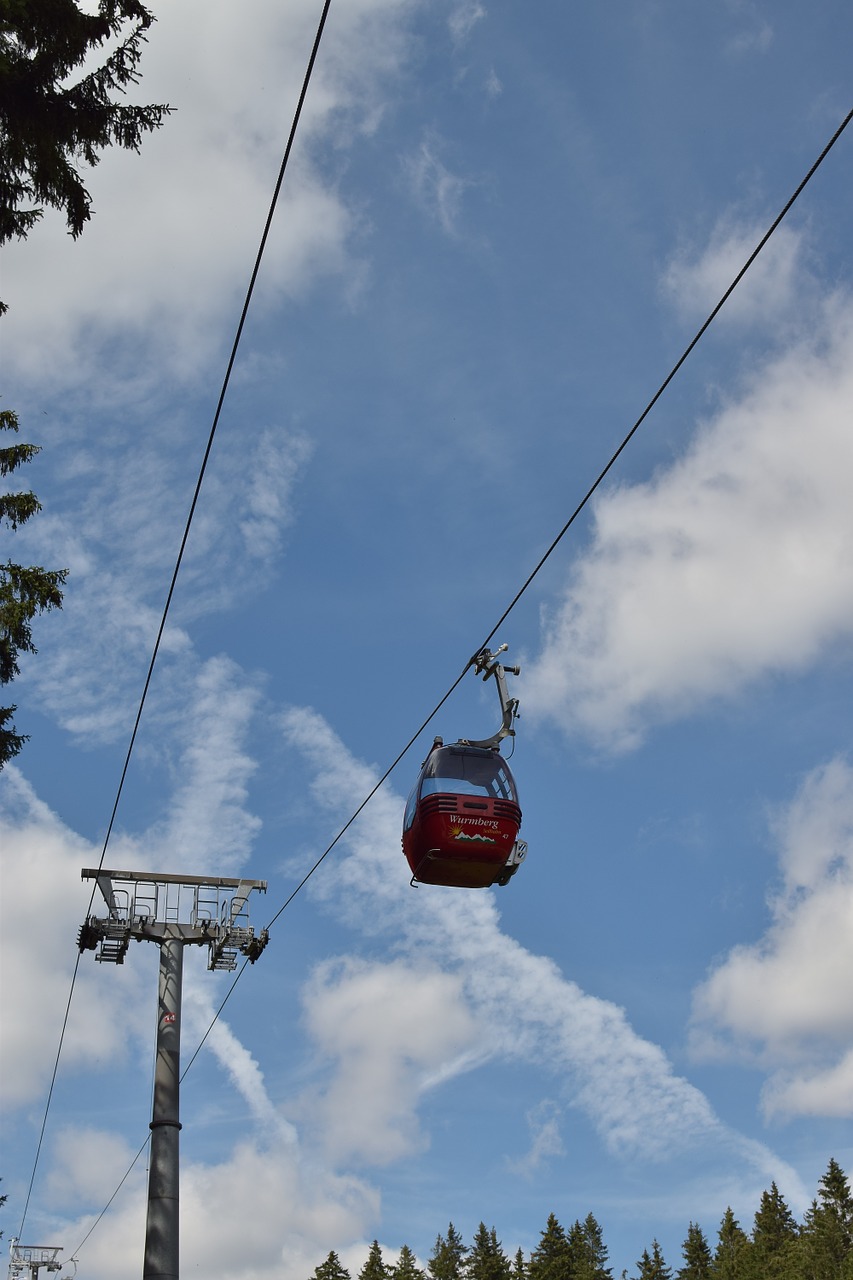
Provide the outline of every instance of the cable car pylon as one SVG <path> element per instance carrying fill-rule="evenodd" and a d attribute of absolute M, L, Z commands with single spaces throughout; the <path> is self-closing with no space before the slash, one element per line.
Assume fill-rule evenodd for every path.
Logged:
<path fill-rule="evenodd" d="M 123 964 L 131 939 L 158 943 L 160 952 L 156 1045 L 143 1280 L 179 1280 L 179 1150 L 180 1052 L 183 952 L 186 945 L 207 945 L 209 952 L 208 969 L 234 971 L 239 951 L 253 964 L 267 946 L 268 932 L 265 928 L 257 935 L 249 923 L 248 902 L 252 890 L 267 891 L 267 882 L 257 880 L 83 868 L 82 878 L 96 880 L 108 909 L 107 917 L 88 915 L 77 936 L 79 951 L 94 950 L 98 961 Z"/>

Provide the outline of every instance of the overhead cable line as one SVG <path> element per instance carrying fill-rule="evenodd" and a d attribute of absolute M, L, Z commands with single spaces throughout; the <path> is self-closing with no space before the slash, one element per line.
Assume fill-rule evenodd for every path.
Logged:
<path fill-rule="evenodd" d="M 477 657 L 493 638 L 609 473 L 631 440 L 681 368 L 841 136 L 853 117 L 851 109 L 721 297 L 589 488 L 480 645 L 457 677 L 331 841 L 272 917 L 266 927 L 270 930 L 353 824 L 462 681 Z M 245 959 L 181 1075 L 182 1082 L 198 1056 L 250 962 Z M 97 1220 L 102 1217 L 114 1197 L 115 1193 Z"/>
<path fill-rule="evenodd" d="M 97 869 L 102 869 L 116 817 L 167 620 L 216 433 L 273 219 L 331 3 L 325 0 L 278 174 L 236 331 L 192 498 L 131 734 Z M 31 1177 L 18 1235 L 21 1239 L 38 1166 L 66 1031 L 79 965 L 79 952 L 72 977 Z M 94 878 L 86 915 L 91 914 L 98 881 Z"/>

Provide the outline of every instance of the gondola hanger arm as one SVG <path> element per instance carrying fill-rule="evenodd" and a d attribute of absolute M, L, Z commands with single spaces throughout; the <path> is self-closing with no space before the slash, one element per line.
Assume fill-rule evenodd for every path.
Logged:
<path fill-rule="evenodd" d="M 501 724 L 496 733 L 489 738 L 482 740 L 460 739 L 465 745 L 497 750 L 502 739 L 515 734 L 513 723 L 518 714 L 518 699 L 509 697 L 506 681 L 506 673 L 520 675 L 520 666 L 505 666 L 497 660 L 500 654 L 507 650 L 508 644 L 502 644 L 493 653 L 486 647 L 470 659 L 469 666 L 473 666 L 477 674 L 482 674 L 484 682 L 494 676 L 497 686 L 501 704 L 502 716 Z"/>

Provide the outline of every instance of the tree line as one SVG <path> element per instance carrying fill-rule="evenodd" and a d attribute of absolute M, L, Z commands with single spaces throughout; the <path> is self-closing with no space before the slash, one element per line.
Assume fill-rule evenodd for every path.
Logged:
<path fill-rule="evenodd" d="M 656 1238 L 643 1250 L 632 1275 L 623 1269 L 620 1280 L 853 1280 L 853 1196 L 845 1173 L 833 1158 L 802 1221 L 798 1223 L 775 1183 L 763 1194 L 750 1231 L 743 1230 L 730 1207 L 724 1212 L 713 1247 L 698 1223 L 690 1222 L 683 1242 L 681 1265 L 668 1265 Z M 439 1233 L 424 1269 L 407 1244 L 402 1245 L 397 1263 L 387 1264 L 375 1239 L 356 1280 L 614 1280 L 602 1228 L 591 1213 L 566 1229 L 552 1212 L 536 1246 L 526 1258 L 521 1248 L 511 1258 L 504 1250 L 494 1228 L 481 1222 L 469 1247 L 451 1221 L 445 1234 Z M 335 1250 L 315 1270 L 310 1280 L 353 1280 Z"/>

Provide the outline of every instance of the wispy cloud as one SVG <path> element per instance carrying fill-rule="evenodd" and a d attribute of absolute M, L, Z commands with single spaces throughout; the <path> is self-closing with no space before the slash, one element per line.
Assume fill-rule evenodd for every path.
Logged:
<path fill-rule="evenodd" d="M 423 139 L 417 152 L 406 160 L 406 170 L 413 195 L 426 214 L 436 220 L 446 234 L 453 236 L 457 234 L 462 199 L 465 193 L 473 184 L 472 179 L 453 173 L 441 157 L 442 142 L 434 132 Z"/>
<path fill-rule="evenodd" d="M 253 454 L 246 479 L 245 516 L 239 524 L 248 554 L 256 559 L 269 560 L 279 548 L 283 529 L 293 521 L 292 496 L 295 485 L 312 453 L 312 444 L 305 436 L 274 431 L 268 428 L 261 434 Z"/>
<path fill-rule="evenodd" d="M 551 1158 L 566 1154 L 560 1131 L 561 1110 L 553 1100 L 546 1099 L 525 1114 L 531 1137 L 531 1146 L 525 1155 L 517 1159 L 507 1159 L 507 1167 L 513 1172 L 528 1178 Z"/>
<path fill-rule="evenodd" d="M 733 57 L 743 57 L 752 53 L 765 53 L 772 43 L 774 36 L 773 28 L 762 13 L 759 7 L 750 0 L 726 0 L 726 7 L 732 15 L 734 32 L 728 40 L 727 51 Z"/>
<path fill-rule="evenodd" d="M 189 972 L 184 988 L 182 1031 L 190 1032 L 198 1044 L 206 1037 L 205 1044 L 248 1107 L 258 1140 L 294 1153 L 298 1143 L 297 1131 L 274 1105 L 266 1088 L 264 1074 L 258 1062 L 246 1046 L 241 1043 L 225 1019 L 218 1015 L 217 1002 L 213 996 L 208 974 L 204 974 L 200 980 Z"/>
<path fill-rule="evenodd" d="M 476 25 L 486 17 L 486 8 L 477 0 L 463 0 L 452 9 L 448 22 L 453 39 L 456 44 L 464 43 L 468 38 Z"/>
<path fill-rule="evenodd" d="M 503 85 L 494 68 L 493 67 L 490 71 L 486 81 L 486 88 L 487 96 L 491 98 L 499 97 L 503 90 Z"/>
<path fill-rule="evenodd" d="M 24 672 L 38 703 L 69 730 L 87 740 L 110 740 L 130 726 L 155 640 L 190 501 L 193 479 L 181 457 L 187 442 L 181 425 L 168 421 L 139 435 L 129 451 L 119 454 L 106 445 L 57 451 L 53 461 L 59 493 L 44 516 L 24 529 L 15 550 L 24 562 L 70 567 L 62 614 L 48 617 L 39 624 L 39 660 Z M 223 609 L 269 575 L 282 551 L 285 532 L 294 520 L 296 490 L 312 451 L 305 436 L 269 425 L 249 424 L 243 432 L 243 460 L 225 476 L 226 459 L 213 454 L 163 639 L 148 713 L 171 715 L 195 679 L 196 661 L 187 627 L 194 619 Z M 175 477 L 185 476 L 185 488 Z"/>
<path fill-rule="evenodd" d="M 244 746 L 259 694 L 230 660 L 218 657 L 203 664 L 184 692 L 180 713 L 181 724 L 174 726 L 173 739 L 178 742 L 173 771 L 176 781 L 165 818 L 153 824 L 137 842 L 156 868 L 175 865 L 188 874 L 235 875 L 244 865 L 262 823 L 247 806 L 248 786 L 256 765 Z"/>

